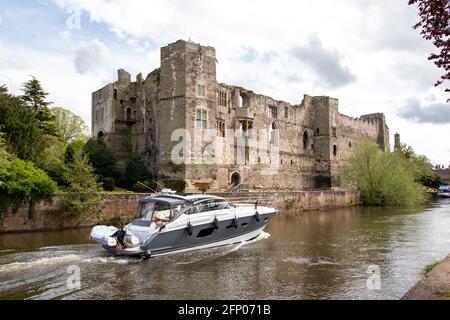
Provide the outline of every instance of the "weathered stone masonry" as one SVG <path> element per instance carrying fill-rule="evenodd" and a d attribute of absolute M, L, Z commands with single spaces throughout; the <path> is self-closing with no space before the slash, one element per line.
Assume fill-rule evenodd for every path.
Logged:
<path fill-rule="evenodd" d="M 196 182 L 206 182 L 210 184 L 210 191 L 224 191 L 237 184 L 246 185 L 248 189 L 279 189 L 296 190 L 340 186 L 337 170 L 343 158 L 363 139 L 378 143 L 382 149 L 389 150 L 389 132 L 384 115 L 379 113 L 353 118 L 338 113 L 338 99 L 322 96 L 313 97 L 305 95 L 301 103 L 294 105 L 265 96 L 244 88 L 217 82 L 216 73 L 217 62 L 214 48 L 180 40 L 161 49 L 161 67 L 151 72 L 145 79 L 140 73 L 133 83 L 130 74 L 123 70 L 118 70 L 118 80 L 93 93 L 92 98 L 92 136 L 103 139 L 108 146 L 117 156 L 119 169 L 124 170 L 131 153 L 136 152 L 146 161 L 151 172 L 160 179 L 180 180 L 186 182 L 186 191 L 197 192 Z M 239 134 L 246 136 L 252 130 L 266 129 L 270 138 L 271 131 L 279 131 L 276 138 L 279 144 L 279 169 L 272 175 L 262 174 L 262 170 L 274 164 L 264 163 L 247 141 L 243 163 L 196 164 L 191 162 L 180 165 L 174 164 L 171 156 L 173 147 L 180 142 L 170 140 L 175 129 L 186 129 L 194 137 L 194 128 L 216 129 L 215 143 L 220 142 L 225 146 L 222 155 L 214 154 L 218 158 L 229 152 L 236 153 L 235 149 L 229 147 Z M 206 148 L 213 142 L 206 136 L 201 142 L 202 148 Z M 229 136 L 228 129 L 236 130 L 236 134 Z M 193 145 L 187 151 L 194 153 Z M 269 143 L 267 151 L 273 147 Z"/>

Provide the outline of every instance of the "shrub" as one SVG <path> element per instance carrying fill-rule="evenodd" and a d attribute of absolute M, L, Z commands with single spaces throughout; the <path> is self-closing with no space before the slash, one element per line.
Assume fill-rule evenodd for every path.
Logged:
<path fill-rule="evenodd" d="M 115 187 L 115 179 L 111 177 L 105 177 L 107 178 L 102 178 L 100 182 L 101 182 L 102 186 L 105 191 L 114 191 Z"/>
<path fill-rule="evenodd" d="M 87 157 L 79 153 L 74 153 L 73 162 L 67 166 L 64 177 L 68 184 L 68 188 L 62 198 L 60 206 L 66 213 L 73 216 L 82 217 L 89 213 L 93 208 L 101 203 L 103 198 L 100 193 L 102 187 L 97 183 L 97 178 L 92 167 L 89 163 Z"/>
<path fill-rule="evenodd" d="M 397 152 L 392 153 L 384 152 L 374 143 L 363 141 L 357 146 L 352 154 L 344 163 L 341 173 L 343 177 L 347 182 L 355 184 L 361 192 L 362 201 L 364 205 L 377 206 L 415 206 L 421 204 L 425 198 L 425 194 L 423 186 L 416 182 L 416 169 L 407 159 Z"/>
<path fill-rule="evenodd" d="M 162 182 L 165 187 L 178 192 L 182 192 L 185 190 L 186 186 L 186 184 L 184 180 L 163 180 Z"/>
<path fill-rule="evenodd" d="M 143 181 L 149 179 L 151 176 L 147 168 L 147 164 L 136 154 L 133 154 L 127 164 L 126 175 L 124 181 L 126 187 L 130 189 L 134 189 L 138 181 Z"/>
<path fill-rule="evenodd" d="M 94 139 L 90 139 L 83 147 L 83 151 L 88 157 L 90 163 L 94 169 L 96 174 L 105 177 L 113 177 L 115 178 L 119 176 L 118 172 L 115 166 L 116 164 L 116 159 L 113 153 L 109 150 L 104 142 L 99 140 Z"/>
<path fill-rule="evenodd" d="M 26 199 L 30 200 L 30 216 L 32 212 L 34 201 L 54 194 L 57 190 L 57 185 L 44 171 L 35 167 L 33 163 L 18 159 L 12 161 L 8 169 L 0 173 L 0 190 L 2 194 L 1 205 L 1 211 L 4 212 L 7 208 L 13 204 L 17 206 L 24 200 Z"/>

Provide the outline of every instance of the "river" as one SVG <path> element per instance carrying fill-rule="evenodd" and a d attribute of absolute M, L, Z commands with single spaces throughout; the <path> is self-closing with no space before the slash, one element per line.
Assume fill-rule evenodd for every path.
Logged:
<path fill-rule="evenodd" d="M 424 265 L 445 257 L 450 251 L 450 199 L 436 202 L 426 209 L 415 210 L 407 209 L 353 208 L 301 213 L 279 213 L 269 224 L 265 232 L 257 239 L 247 243 L 202 251 L 157 257 L 147 260 L 112 257 L 88 239 L 90 229 L 0 235 L 0 299 L 399 299 L 421 278 Z M 75 277 L 80 274 L 79 287 Z"/>

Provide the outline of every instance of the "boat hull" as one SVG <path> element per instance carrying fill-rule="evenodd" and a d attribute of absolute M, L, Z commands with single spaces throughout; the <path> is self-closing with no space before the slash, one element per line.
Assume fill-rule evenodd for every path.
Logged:
<path fill-rule="evenodd" d="M 247 216 L 235 219 L 231 219 L 193 226 L 189 231 L 189 228 L 157 232 L 144 242 L 139 249 L 127 250 L 123 250 L 113 247 L 103 246 L 106 250 L 116 255 L 127 256 L 156 256 L 195 250 L 200 250 L 215 247 L 223 246 L 250 240 L 257 237 L 264 229 L 272 217 L 274 213 L 267 213 L 256 216 Z"/>

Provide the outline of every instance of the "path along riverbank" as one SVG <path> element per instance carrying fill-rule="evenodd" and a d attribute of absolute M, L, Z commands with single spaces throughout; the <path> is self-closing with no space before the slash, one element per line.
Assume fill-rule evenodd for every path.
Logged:
<path fill-rule="evenodd" d="M 450 300 L 450 254 L 436 266 L 434 267 L 432 271 L 425 275 L 421 281 L 419 282 L 402 297 L 402 300 Z"/>

